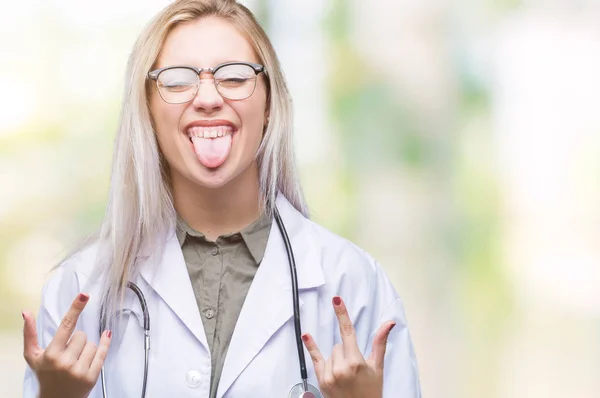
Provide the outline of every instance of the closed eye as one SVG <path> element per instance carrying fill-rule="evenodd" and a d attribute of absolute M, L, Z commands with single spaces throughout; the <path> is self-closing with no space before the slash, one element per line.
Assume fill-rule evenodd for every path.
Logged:
<path fill-rule="evenodd" d="M 228 78 L 226 79 L 220 79 L 218 82 L 219 85 L 222 85 L 226 87 L 234 87 L 242 85 L 252 79 L 244 78 Z"/>
<path fill-rule="evenodd" d="M 195 86 L 196 85 L 184 82 L 173 82 L 166 84 L 162 84 L 161 87 L 163 87 L 169 90 L 170 91 L 184 91 L 189 89 Z"/>

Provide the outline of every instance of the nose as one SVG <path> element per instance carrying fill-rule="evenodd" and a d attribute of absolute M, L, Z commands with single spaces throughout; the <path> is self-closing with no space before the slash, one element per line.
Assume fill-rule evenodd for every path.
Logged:
<path fill-rule="evenodd" d="M 196 110 L 203 111 L 207 113 L 212 113 L 222 108 L 224 102 L 216 87 L 214 79 L 211 77 L 203 77 L 198 81 L 200 82 L 198 92 L 193 100 L 193 105 Z"/>

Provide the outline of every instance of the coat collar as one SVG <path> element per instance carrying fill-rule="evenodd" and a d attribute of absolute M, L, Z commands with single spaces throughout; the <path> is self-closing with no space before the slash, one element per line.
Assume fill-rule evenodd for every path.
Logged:
<path fill-rule="evenodd" d="M 314 288 L 326 284 L 321 266 L 321 250 L 314 240 L 314 234 L 311 233 L 311 221 L 305 218 L 299 211 L 295 209 L 283 195 L 279 194 L 276 201 L 277 207 L 290 240 L 297 267 L 298 284 L 300 290 Z M 281 266 L 277 267 L 282 281 L 286 282 L 291 290 L 291 279 L 288 262 L 282 235 L 277 226 L 274 220 L 271 229 L 269 242 L 267 246 L 268 251 L 270 246 L 272 258 L 268 260 L 275 260 L 281 262 Z"/>
<path fill-rule="evenodd" d="M 157 250 L 155 255 L 148 258 L 141 267 L 140 275 L 156 293 L 171 309 L 191 332 L 202 344 L 208 352 L 210 352 L 199 311 L 179 241 L 178 241 L 174 227 L 170 232 L 162 250 Z"/>
<path fill-rule="evenodd" d="M 271 337 L 282 325 L 291 320 L 293 313 L 290 269 L 282 235 L 276 223 L 273 221 L 264 258 L 251 285 L 234 330 L 228 351 L 231 355 L 226 357 L 219 384 L 217 397 L 222 397 Z M 309 221 L 300 213 L 280 194 L 277 199 L 276 204 L 289 237 L 296 263 L 299 291 L 323 286 L 325 281 L 321 266 L 321 254 L 310 233 Z M 300 306 L 303 303 L 300 293 Z"/>
<path fill-rule="evenodd" d="M 219 386 L 219 397 L 223 396 L 236 379 L 272 336 L 293 314 L 290 270 L 283 239 L 276 222 L 272 222 L 269 238 L 263 259 L 251 285 L 237 322 L 228 351 L 230 355 L 226 358 Z M 164 248 L 157 258 L 150 257 L 141 267 L 141 276 L 158 295 L 172 310 L 209 353 L 210 352 L 192 287 L 174 225 L 168 234 Z M 321 266 L 321 251 L 310 232 L 310 221 L 295 209 L 282 194 L 278 194 L 276 204 L 290 239 L 296 262 L 299 290 L 311 289 L 324 285 L 325 281 Z"/>

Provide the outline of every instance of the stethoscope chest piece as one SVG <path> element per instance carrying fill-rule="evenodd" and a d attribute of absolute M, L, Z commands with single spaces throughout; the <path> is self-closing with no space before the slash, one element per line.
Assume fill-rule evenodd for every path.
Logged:
<path fill-rule="evenodd" d="M 287 398 L 323 398 L 319 390 L 310 384 L 308 384 L 308 391 L 304 391 L 303 383 L 299 383 L 294 385 L 289 394 Z"/>

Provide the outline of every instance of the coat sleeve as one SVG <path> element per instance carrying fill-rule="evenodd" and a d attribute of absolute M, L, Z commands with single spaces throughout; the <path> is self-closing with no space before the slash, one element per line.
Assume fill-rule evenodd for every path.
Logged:
<path fill-rule="evenodd" d="M 420 385 L 416 358 L 407 323 L 404 314 L 403 304 L 399 298 L 387 307 L 379 324 L 381 324 L 388 319 L 395 319 L 396 325 L 390 333 L 388 340 L 384 365 L 384 398 L 398 397 L 409 398 L 421 398 Z M 370 344 L 368 350 L 371 351 L 371 344 L 379 326 L 371 333 Z"/>
<path fill-rule="evenodd" d="M 363 350 L 363 354 L 367 357 L 371 353 L 373 340 L 380 326 L 390 320 L 394 320 L 396 324 L 389 334 L 384 362 L 384 398 L 421 398 L 421 391 L 416 357 L 407 322 L 403 304 L 391 282 L 379 264 L 367 254 L 365 253 L 370 264 L 369 271 L 367 293 L 368 300 L 360 312 L 356 316 L 355 326 L 359 345 Z"/>
<path fill-rule="evenodd" d="M 40 308 L 36 320 L 36 325 L 38 340 L 38 344 L 41 348 L 45 349 L 53 338 L 60 323 L 64 315 L 70 306 L 73 299 L 79 290 L 76 275 L 73 273 L 66 273 L 62 265 L 55 272 L 43 288 Z M 36 375 L 27 364 L 25 372 L 23 388 L 23 398 L 34 398 L 38 397 L 39 391 L 39 384 Z"/>

